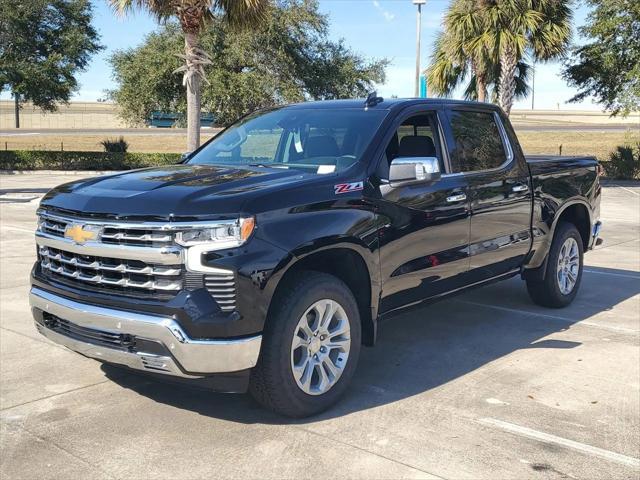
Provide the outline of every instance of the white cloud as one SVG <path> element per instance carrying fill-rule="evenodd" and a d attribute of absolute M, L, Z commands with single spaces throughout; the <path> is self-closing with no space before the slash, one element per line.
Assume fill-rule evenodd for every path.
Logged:
<path fill-rule="evenodd" d="M 383 8 L 378 0 L 373 0 L 373 4 L 376 9 L 377 10 L 381 13 L 387 22 L 392 22 L 395 18 L 395 14 L 394 14 L 387 10 Z"/>

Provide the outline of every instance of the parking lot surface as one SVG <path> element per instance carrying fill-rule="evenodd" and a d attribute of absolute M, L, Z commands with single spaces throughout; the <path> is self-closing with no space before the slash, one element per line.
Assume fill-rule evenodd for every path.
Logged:
<path fill-rule="evenodd" d="M 315 478 L 535 478 L 640 479 L 640 185 L 636 183 L 608 183 L 603 192 L 602 212 L 604 244 L 585 256 L 585 271 L 579 296 L 569 308 L 556 311 L 535 306 L 529 299 L 523 282 L 514 278 L 396 317 L 381 325 L 378 346 L 364 349 L 354 385 L 340 404 L 325 414 L 310 419 L 291 421 L 262 410 L 248 395 L 224 395 L 162 383 L 102 365 L 49 342 L 34 331 L 28 304 L 29 274 L 35 255 L 33 236 L 37 198 L 48 187 L 81 177 L 32 175 L 0 176 L 0 283 L 0 478 Z"/>

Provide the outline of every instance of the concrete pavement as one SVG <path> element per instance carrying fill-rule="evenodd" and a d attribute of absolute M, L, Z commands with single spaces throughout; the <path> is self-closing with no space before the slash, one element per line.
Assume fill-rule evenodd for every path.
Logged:
<path fill-rule="evenodd" d="M 587 255 L 581 292 L 572 306 L 562 310 L 548 310 L 532 304 L 521 281 L 515 279 L 480 289 L 397 317 L 381 326 L 379 345 L 364 349 L 355 383 L 341 403 L 320 417 L 298 421 L 285 420 L 261 409 L 246 395 L 221 395 L 153 381 L 86 359 L 51 343 L 36 333 L 27 307 L 28 274 L 36 253 L 32 235 L 36 202 L 0 202 L 0 477 L 4 479 L 41 478 L 437 478 L 620 478 L 640 478 L 640 186 L 636 183 L 613 183 L 605 188 L 602 208 L 604 245 Z M 40 190 L 79 177 L 28 175 L 0 178 L 0 191 Z"/>

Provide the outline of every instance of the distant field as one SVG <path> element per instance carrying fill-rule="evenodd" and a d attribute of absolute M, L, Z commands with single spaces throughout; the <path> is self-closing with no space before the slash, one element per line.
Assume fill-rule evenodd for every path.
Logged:
<path fill-rule="evenodd" d="M 106 139 L 115 139 L 119 137 L 111 135 L 84 134 L 80 130 L 77 135 L 48 135 L 44 134 L 19 136 L 15 135 L 5 135 L 0 138 L 0 149 L 17 150 L 23 149 L 30 150 L 59 150 L 63 149 L 67 151 L 103 151 L 104 149 L 100 142 Z M 186 149 L 186 135 L 173 133 L 165 135 L 160 134 L 148 135 L 141 134 L 123 135 L 124 139 L 129 143 L 129 151 L 138 152 L 183 153 Z M 208 140 L 214 133 L 202 134 L 202 141 Z"/>
<path fill-rule="evenodd" d="M 603 160 L 607 159 L 610 152 L 618 145 L 640 142 L 640 133 L 631 131 L 625 132 L 568 131 L 548 131 L 538 132 L 524 131 L 517 133 L 526 154 L 559 154 L 562 144 L 562 155 L 594 155 Z M 113 137 L 95 134 L 82 134 L 80 130 L 77 135 L 5 135 L 0 138 L 0 149 L 18 150 L 22 149 L 33 150 L 101 151 L 104 147 L 99 143 L 104 139 Z M 125 140 L 130 144 L 129 152 L 182 152 L 186 150 L 186 136 L 177 132 L 166 135 L 158 134 L 151 135 L 139 134 L 124 135 Z M 208 132 L 202 136 L 203 141 L 209 139 L 215 132 Z"/>
<path fill-rule="evenodd" d="M 640 142 L 640 132 L 630 132 L 552 132 L 519 132 L 518 137 L 525 154 L 559 154 L 562 145 L 562 155 L 594 155 L 600 160 L 608 160 L 610 152 L 620 145 Z"/>

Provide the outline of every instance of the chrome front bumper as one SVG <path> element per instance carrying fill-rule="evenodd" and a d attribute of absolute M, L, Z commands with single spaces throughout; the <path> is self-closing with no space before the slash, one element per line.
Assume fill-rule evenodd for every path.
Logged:
<path fill-rule="evenodd" d="M 51 340 L 85 356 L 106 362 L 124 365 L 134 369 L 188 378 L 196 378 L 216 373 L 236 372 L 254 367 L 258 359 L 262 339 L 262 335 L 234 340 L 191 340 L 177 322 L 170 317 L 163 317 L 95 306 L 74 301 L 34 287 L 30 291 L 30 303 L 35 315 L 38 310 L 73 323 L 78 327 L 111 334 L 125 334 L 137 338 L 161 343 L 171 353 L 166 356 L 124 349 L 118 349 L 95 344 L 85 340 L 74 338 L 58 332 L 35 321 L 36 327 L 40 333 Z"/>

